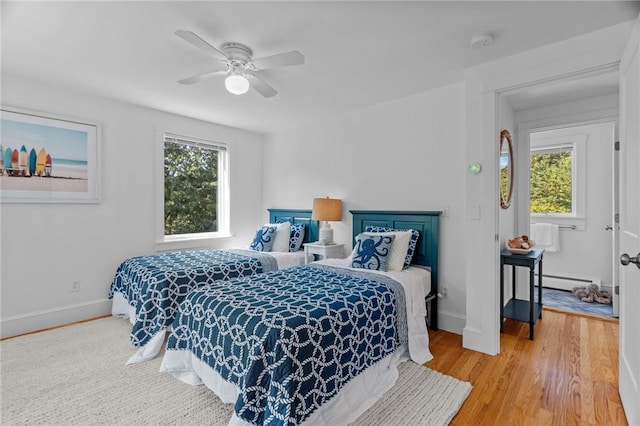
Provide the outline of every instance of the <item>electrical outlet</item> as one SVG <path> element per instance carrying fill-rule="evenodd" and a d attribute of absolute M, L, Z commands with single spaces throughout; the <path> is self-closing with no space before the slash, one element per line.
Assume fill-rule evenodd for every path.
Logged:
<path fill-rule="evenodd" d="M 70 292 L 79 292 L 80 290 L 80 281 L 78 280 L 74 280 L 71 284 Z"/>
<path fill-rule="evenodd" d="M 442 286 L 440 294 L 441 293 L 443 298 L 447 297 L 447 287 Z"/>

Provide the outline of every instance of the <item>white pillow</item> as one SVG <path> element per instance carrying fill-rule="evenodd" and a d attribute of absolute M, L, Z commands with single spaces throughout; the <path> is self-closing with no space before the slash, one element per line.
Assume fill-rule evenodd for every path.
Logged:
<path fill-rule="evenodd" d="M 402 271 L 407 254 L 412 234 L 411 229 L 406 231 L 380 232 L 372 233 L 374 232 L 364 233 L 367 235 L 394 235 L 395 237 L 388 258 L 387 267 L 387 271 Z"/>
<path fill-rule="evenodd" d="M 290 222 L 282 222 L 284 223 L 272 224 L 265 224 L 265 226 L 276 226 L 275 240 L 271 249 L 271 251 L 276 252 L 289 252 L 290 248 L 289 246 L 290 236 Z"/>

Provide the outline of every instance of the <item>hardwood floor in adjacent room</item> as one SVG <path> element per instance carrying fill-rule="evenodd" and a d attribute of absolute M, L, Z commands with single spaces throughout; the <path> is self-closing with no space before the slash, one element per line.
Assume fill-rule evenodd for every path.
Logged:
<path fill-rule="evenodd" d="M 430 347 L 435 359 L 424 365 L 440 372 L 472 383 L 474 389 L 450 425 L 477 425 L 591 425 L 624 426 L 628 424 L 625 417 L 618 392 L 618 322 L 544 309 L 542 319 L 535 324 L 535 341 L 529 340 L 528 324 L 507 320 L 501 338 L 501 353 L 496 357 L 462 348 L 462 336 L 443 331 L 430 332 Z"/>

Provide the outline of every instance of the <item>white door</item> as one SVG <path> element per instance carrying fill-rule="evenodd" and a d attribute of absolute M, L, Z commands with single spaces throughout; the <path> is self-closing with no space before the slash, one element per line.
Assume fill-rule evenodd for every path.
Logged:
<path fill-rule="evenodd" d="M 627 419 L 630 425 L 640 425 L 640 118 L 640 18 L 637 19 L 631 38 L 622 57 L 620 71 L 620 172 L 620 249 L 621 254 L 619 275 L 620 279 L 619 356 L 619 391 Z"/>

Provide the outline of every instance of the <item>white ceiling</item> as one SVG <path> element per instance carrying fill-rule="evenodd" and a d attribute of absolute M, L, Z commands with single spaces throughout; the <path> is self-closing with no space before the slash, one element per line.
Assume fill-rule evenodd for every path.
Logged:
<path fill-rule="evenodd" d="M 21 76 L 71 89 L 262 133 L 266 133 L 317 120 L 325 120 L 344 113 L 460 81 L 465 68 L 634 19 L 640 11 L 640 2 L 617 1 L 496 1 L 441 1 L 371 1 L 337 2 L 333 1 L 235 2 L 200 1 L 80 2 L 21 2 L 2 1 L 2 74 Z M 280 92 L 274 98 L 264 98 L 254 91 L 241 96 L 232 95 L 225 90 L 223 77 L 214 77 L 192 86 L 180 85 L 177 80 L 207 71 L 214 60 L 174 35 L 176 29 L 192 30 L 217 48 L 224 42 L 234 41 L 248 45 L 256 58 L 293 50 L 302 52 L 307 60 L 304 65 L 261 71 L 262 78 Z M 489 32 L 495 38 L 492 46 L 473 50 L 469 44 L 473 35 Z"/>

